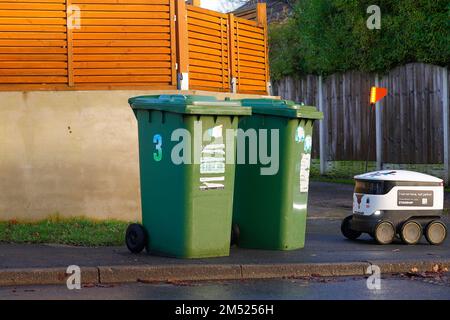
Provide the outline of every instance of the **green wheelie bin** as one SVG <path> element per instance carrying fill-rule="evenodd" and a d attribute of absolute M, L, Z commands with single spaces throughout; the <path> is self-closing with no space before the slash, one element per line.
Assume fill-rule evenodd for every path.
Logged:
<path fill-rule="evenodd" d="M 226 135 L 230 129 L 237 130 L 239 117 L 251 114 L 251 108 L 241 106 L 240 102 L 222 101 L 208 96 L 161 95 L 136 97 L 128 100 L 138 121 L 142 215 L 142 224 L 133 224 L 128 227 L 126 235 L 126 244 L 131 252 L 137 253 L 146 248 L 148 253 L 179 258 L 200 258 L 225 256 L 229 255 L 235 168 L 234 161 L 227 161 L 227 156 L 234 154 L 235 143 L 228 143 Z"/>
<path fill-rule="evenodd" d="M 276 250 L 290 250 L 303 248 L 305 240 L 310 163 L 311 159 L 313 125 L 315 121 L 323 118 L 323 114 L 314 107 L 297 105 L 293 101 L 265 99 L 243 99 L 242 106 L 252 106 L 252 116 L 244 118 L 239 122 L 238 143 L 238 158 L 239 156 L 239 141 L 245 141 L 246 151 L 249 140 L 249 130 L 255 130 L 259 132 L 266 130 L 267 155 L 272 154 L 272 158 L 278 152 L 278 170 L 271 172 L 264 172 L 263 168 L 267 167 L 258 160 L 256 164 L 248 163 L 248 159 L 243 163 L 237 163 L 236 172 L 232 235 L 232 243 L 245 248 Z M 262 138 L 259 133 L 258 151 L 261 155 Z M 274 142 L 271 138 L 277 131 L 279 139 Z"/>

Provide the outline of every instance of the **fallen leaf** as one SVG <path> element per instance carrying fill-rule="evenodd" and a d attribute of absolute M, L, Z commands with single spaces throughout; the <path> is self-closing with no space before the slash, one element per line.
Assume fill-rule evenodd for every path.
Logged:
<path fill-rule="evenodd" d="M 137 279 L 137 282 L 147 284 L 151 284 L 160 283 L 160 282 L 152 280 L 141 279 Z"/>
<path fill-rule="evenodd" d="M 175 280 L 168 280 L 167 283 L 170 284 L 177 286 L 193 286 L 195 285 L 191 282 Z"/>
<path fill-rule="evenodd" d="M 436 264 L 432 267 L 432 271 L 436 273 L 439 272 L 440 267 L 438 266 L 440 265 Z"/>
<path fill-rule="evenodd" d="M 112 284 L 111 284 L 97 284 L 96 287 L 103 288 L 111 288 L 116 286 Z"/>
<path fill-rule="evenodd" d="M 415 273 L 417 273 L 419 271 L 417 267 L 413 267 L 410 271 L 410 272 Z"/>

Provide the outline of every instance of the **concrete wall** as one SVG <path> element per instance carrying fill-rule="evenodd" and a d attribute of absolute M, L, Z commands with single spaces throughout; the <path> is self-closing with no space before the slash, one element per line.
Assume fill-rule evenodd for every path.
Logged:
<path fill-rule="evenodd" d="M 137 127 L 133 113 L 127 102 L 128 98 L 135 95 L 166 93 L 170 92 L 128 91 L 62 91 L 58 92 L 0 92 L 0 220 L 18 219 L 23 220 L 39 220 L 57 213 L 64 217 L 79 216 L 101 219 L 115 219 L 133 221 L 140 219 L 139 173 Z M 220 93 L 221 97 L 229 95 Z"/>

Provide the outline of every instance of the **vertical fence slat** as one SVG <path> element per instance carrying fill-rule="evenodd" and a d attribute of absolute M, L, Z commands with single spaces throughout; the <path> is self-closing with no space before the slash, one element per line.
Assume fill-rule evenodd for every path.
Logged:
<path fill-rule="evenodd" d="M 187 11 L 185 2 L 182 0 L 176 0 L 176 13 L 177 19 L 176 23 L 177 37 L 177 53 L 178 75 L 178 89 L 185 90 L 189 90 L 189 59 L 188 36 Z"/>
<path fill-rule="evenodd" d="M 271 87 L 270 80 L 270 71 L 269 60 L 268 56 L 269 52 L 267 40 L 268 39 L 267 22 L 267 8 L 266 3 L 258 3 L 257 6 L 257 22 L 259 26 L 263 28 L 264 39 L 264 43 L 265 61 L 264 60 L 265 68 L 265 80 L 267 88 L 267 94 L 270 94 Z"/>
<path fill-rule="evenodd" d="M 235 36 L 235 18 L 233 14 L 230 14 L 228 19 L 229 19 L 228 23 L 230 31 L 229 34 L 229 76 L 231 83 L 231 88 L 233 93 L 237 92 L 237 86 L 236 80 L 237 82 L 236 71 L 236 58 L 235 41 L 236 43 Z"/>
<path fill-rule="evenodd" d="M 72 0 L 66 0 L 66 19 L 67 51 L 67 71 L 68 85 L 69 87 L 73 87 L 75 83 L 74 82 L 74 77 L 73 56 L 73 30 L 70 19 L 71 19 L 70 12 L 71 14 L 70 9 L 72 5 Z"/>
<path fill-rule="evenodd" d="M 240 68 L 241 64 L 240 57 L 240 44 L 239 25 L 239 21 L 236 20 L 235 24 L 236 26 L 236 45 L 237 49 L 236 50 L 237 70 L 237 91 L 240 92 L 241 90 L 241 72 Z"/>
<path fill-rule="evenodd" d="M 381 102 L 377 102 L 375 108 L 377 109 L 375 110 L 376 116 L 376 161 L 377 169 L 380 170 L 382 169 L 383 149 L 383 140 L 382 136 L 383 132 L 381 108 L 382 108 L 382 104 Z M 376 75 L 375 80 L 375 86 L 380 86 L 380 84 L 379 75 Z"/>
<path fill-rule="evenodd" d="M 170 47 L 171 53 L 171 57 L 172 65 L 171 63 L 172 75 L 172 85 L 176 86 L 178 82 L 177 75 L 177 67 L 176 69 L 177 61 L 177 46 L 176 41 L 177 43 L 176 34 L 176 17 L 177 17 L 175 5 L 175 1 L 170 1 L 169 5 L 170 17 L 170 33 L 171 49 Z"/>
<path fill-rule="evenodd" d="M 327 122 L 324 116 L 324 120 L 320 121 L 319 128 L 320 134 L 319 138 L 320 158 L 320 174 L 327 174 L 327 162 L 328 158 L 327 153 Z M 326 112 L 324 107 L 323 86 L 323 80 L 322 76 L 318 76 L 318 106 L 319 110 L 323 112 L 325 116 Z"/>
<path fill-rule="evenodd" d="M 444 163 L 444 179 L 448 185 L 450 179 L 450 164 L 449 145 L 450 141 L 449 132 L 449 104 L 448 81 L 448 69 L 443 67 L 442 72 L 442 94 L 443 126 Z"/>
<path fill-rule="evenodd" d="M 220 17 L 220 30 L 221 38 L 220 42 L 221 48 L 221 70 L 222 86 L 222 90 L 227 89 L 225 86 L 225 68 L 224 49 L 224 35 L 223 28 L 224 26 L 222 17 Z"/>

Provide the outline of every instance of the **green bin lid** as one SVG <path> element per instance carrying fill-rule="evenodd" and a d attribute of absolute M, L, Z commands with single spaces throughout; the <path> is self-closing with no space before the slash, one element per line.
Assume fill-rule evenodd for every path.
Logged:
<path fill-rule="evenodd" d="M 313 106 L 303 106 L 289 100 L 267 99 L 241 99 L 242 106 L 248 106 L 252 107 L 252 114 L 264 114 L 284 117 L 293 118 L 299 118 L 320 120 L 323 119 L 323 113 L 317 110 L 317 108 Z"/>
<path fill-rule="evenodd" d="M 130 106 L 134 109 L 157 110 L 177 113 L 199 115 L 238 115 L 242 116 L 251 115 L 251 108 L 247 107 L 243 107 L 240 101 L 219 100 L 215 97 L 211 96 L 185 95 L 156 95 L 152 96 L 142 96 L 130 98 L 129 101 Z"/>

